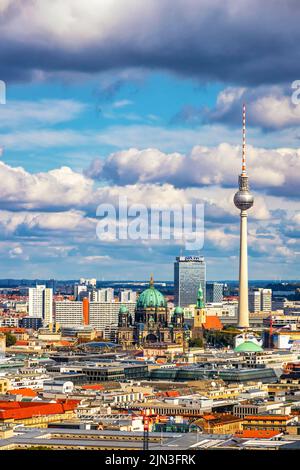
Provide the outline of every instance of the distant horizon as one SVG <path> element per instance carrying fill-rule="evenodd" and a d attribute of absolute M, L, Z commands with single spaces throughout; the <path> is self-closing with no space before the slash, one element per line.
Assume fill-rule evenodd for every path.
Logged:
<path fill-rule="evenodd" d="M 66 279 L 60 278 L 0 278 L 0 283 L 6 281 L 26 281 L 35 282 L 44 281 L 67 282 L 78 282 L 81 278 L 64 278 Z M 110 279 L 104 280 L 95 278 L 97 282 L 110 283 L 136 283 L 134 282 L 143 283 L 149 283 L 149 279 L 120 279 L 116 280 L 114 279 Z M 291 282 L 300 283 L 300 279 L 282 279 L 278 280 L 270 279 L 249 279 L 249 283 L 258 282 L 264 282 L 275 283 L 279 284 L 282 283 Z M 239 283 L 238 279 L 222 279 L 218 280 L 214 279 L 206 279 L 206 282 L 235 283 Z M 159 283 L 174 283 L 174 280 L 154 279 L 154 284 Z M 92 279 L 92 277 L 86 277 L 83 279 Z"/>

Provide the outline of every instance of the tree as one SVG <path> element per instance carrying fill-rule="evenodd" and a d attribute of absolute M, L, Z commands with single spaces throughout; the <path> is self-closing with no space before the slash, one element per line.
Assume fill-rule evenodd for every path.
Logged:
<path fill-rule="evenodd" d="M 12 333 L 8 332 L 6 334 L 5 332 L 6 340 L 6 347 L 9 347 L 15 344 L 17 340 L 16 335 L 15 337 Z"/>
<path fill-rule="evenodd" d="M 201 338 L 196 338 L 194 339 L 190 339 L 189 344 L 190 347 L 203 347 L 203 339 Z"/>

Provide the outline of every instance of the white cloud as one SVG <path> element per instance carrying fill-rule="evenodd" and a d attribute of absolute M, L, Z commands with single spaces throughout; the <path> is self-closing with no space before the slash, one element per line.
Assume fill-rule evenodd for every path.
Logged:
<path fill-rule="evenodd" d="M 9 128 L 21 126 L 26 128 L 32 128 L 32 126 L 49 125 L 70 121 L 75 118 L 86 108 L 86 104 L 73 100 L 44 99 L 39 101 L 10 101 L 12 100 L 7 101 L 6 105 L 1 107 L 0 120 L 0 128 Z"/>
<path fill-rule="evenodd" d="M 118 184 L 149 183 L 171 183 L 179 187 L 198 186 L 209 186 L 216 185 L 233 188 L 237 187 L 237 176 L 241 170 L 241 147 L 223 143 L 215 147 L 196 146 L 186 155 L 175 153 L 168 154 L 153 148 L 141 150 L 135 148 L 113 153 L 105 161 L 99 160 L 94 161 L 87 172 L 89 176 L 100 179 L 105 178 Z M 256 189 L 265 189 L 272 193 L 282 195 L 297 195 L 297 189 L 300 184 L 300 149 L 283 148 L 273 149 L 255 148 L 249 145 L 247 149 L 248 170 L 251 186 Z"/>
<path fill-rule="evenodd" d="M 241 124 L 241 113 L 242 103 L 246 103 L 247 113 L 247 120 L 248 126 L 254 126 L 269 130 L 278 130 L 286 128 L 298 126 L 300 123 L 300 106 L 292 103 L 292 95 L 293 89 L 274 85 L 269 87 L 263 86 L 254 88 L 238 87 L 228 87 L 221 91 L 218 96 L 215 108 L 207 112 L 207 118 L 212 122 L 222 122 L 226 124 L 232 123 L 237 124 Z"/>

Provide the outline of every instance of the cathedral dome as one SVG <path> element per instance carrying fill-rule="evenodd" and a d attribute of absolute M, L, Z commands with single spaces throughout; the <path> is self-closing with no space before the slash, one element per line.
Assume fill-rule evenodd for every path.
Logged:
<path fill-rule="evenodd" d="M 154 287 L 153 280 L 151 277 L 150 283 L 150 287 L 142 292 L 139 297 L 137 303 L 137 307 L 138 309 L 153 308 L 157 308 L 161 307 L 164 308 L 167 306 L 166 300 L 162 293 Z"/>

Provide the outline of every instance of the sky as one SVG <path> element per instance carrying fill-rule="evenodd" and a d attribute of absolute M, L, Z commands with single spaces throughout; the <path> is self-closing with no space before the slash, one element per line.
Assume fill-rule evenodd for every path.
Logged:
<path fill-rule="evenodd" d="M 300 105 L 295 98 L 294 82 L 300 79 L 300 5 L 298 1 L 222 0 L 88 0 L 0 0 L 0 79 L 6 84 L 6 102 L 0 105 L 0 278 L 51 278 L 64 279 L 90 277 L 106 280 L 147 279 L 152 272 L 158 280 L 173 280 L 173 261 L 177 255 L 203 255 L 207 262 L 207 279 L 238 279 L 239 229 L 239 212 L 232 203 L 241 167 L 241 109 L 244 102 L 247 108 L 247 169 L 255 201 L 248 220 L 249 279 L 299 279 L 300 229 L 299 193 L 300 173 Z M 188 250 L 184 239 L 99 239 L 97 232 L 99 220 L 97 209 L 101 204 L 111 204 L 118 211 L 119 196 L 127 198 L 128 206 L 150 208 L 152 204 L 165 208 L 199 204 L 204 206 L 204 243 L 200 250 Z"/>

